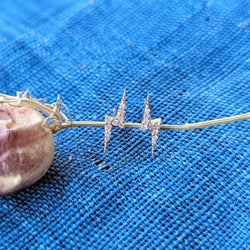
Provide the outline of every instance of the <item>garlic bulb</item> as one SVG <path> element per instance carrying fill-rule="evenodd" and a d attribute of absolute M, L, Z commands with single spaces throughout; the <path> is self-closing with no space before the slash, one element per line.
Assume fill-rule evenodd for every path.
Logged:
<path fill-rule="evenodd" d="M 37 111 L 31 107 L 26 105 L 22 106 L 17 106 L 14 104 L 2 103 L 0 106 L 0 196 L 12 193 L 29 186 L 34 183 L 44 175 L 53 161 L 55 149 L 54 146 L 54 138 L 47 122 L 44 124 L 45 118 Z"/>

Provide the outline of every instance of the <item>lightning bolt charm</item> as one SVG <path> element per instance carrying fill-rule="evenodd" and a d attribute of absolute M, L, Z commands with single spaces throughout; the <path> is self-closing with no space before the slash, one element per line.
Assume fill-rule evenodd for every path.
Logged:
<path fill-rule="evenodd" d="M 150 111 L 149 99 L 149 95 L 148 93 L 147 99 L 145 105 L 143 116 L 141 124 L 141 130 L 151 130 L 151 135 L 152 151 L 152 155 L 154 154 L 154 150 L 156 145 L 157 139 L 158 141 L 158 136 L 161 125 L 161 118 L 156 118 L 158 119 L 151 120 Z"/>
<path fill-rule="evenodd" d="M 114 117 L 107 115 L 106 114 L 105 121 L 105 131 L 104 150 L 104 154 L 106 151 L 108 143 L 110 140 L 111 132 L 113 127 L 117 127 L 124 128 L 125 124 L 125 103 L 126 99 L 125 98 L 126 94 L 126 90 L 125 88 L 122 99 L 117 112 L 117 115 Z"/>

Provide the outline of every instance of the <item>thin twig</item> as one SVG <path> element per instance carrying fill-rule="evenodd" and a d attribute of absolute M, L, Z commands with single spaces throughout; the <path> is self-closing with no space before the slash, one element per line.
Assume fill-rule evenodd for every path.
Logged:
<path fill-rule="evenodd" d="M 250 118 L 250 112 L 247 113 L 230 117 L 223 118 L 212 120 L 202 122 L 186 124 L 182 125 L 176 125 L 162 124 L 161 127 L 162 130 L 166 129 L 181 130 L 187 130 L 201 128 L 209 126 L 212 126 L 224 124 L 235 122 L 243 120 L 248 119 Z M 103 127 L 105 126 L 105 122 L 85 121 L 74 121 L 70 122 L 62 123 L 60 127 L 60 130 L 72 127 L 91 126 L 89 127 Z M 141 123 L 125 123 L 125 127 L 128 128 L 139 128 L 141 127 Z M 54 125 L 51 125 L 51 130 L 55 133 L 58 131 Z"/>
<path fill-rule="evenodd" d="M 5 95 L 0 93 L 0 103 L 7 103 L 19 106 L 22 104 L 26 104 L 39 110 L 46 114 L 48 116 L 45 121 L 47 122 L 48 119 L 51 119 L 53 123 L 50 127 L 53 133 L 55 133 L 63 129 L 74 127 L 88 126 L 93 127 L 104 127 L 106 122 L 88 121 L 71 121 L 62 111 L 62 106 L 67 109 L 66 105 L 61 101 L 59 95 L 56 102 L 51 104 L 42 104 L 41 101 L 43 99 L 36 99 L 31 97 L 28 93 L 28 89 L 25 91 L 17 92 L 17 96 L 13 96 Z M 201 122 L 181 125 L 176 125 L 162 124 L 161 129 L 185 130 L 201 128 L 209 126 L 213 126 L 217 125 L 230 123 L 235 122 L 242 120 L 249 119 L 250 117 L 250 112 L 244 114 L 218 119 Z M 125 128 L 141 128 L 141 123 L 125 123 Z"/>

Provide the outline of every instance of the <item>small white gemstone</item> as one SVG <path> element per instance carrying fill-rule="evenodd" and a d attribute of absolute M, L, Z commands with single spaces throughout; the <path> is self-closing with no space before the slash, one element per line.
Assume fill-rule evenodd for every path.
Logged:
<path fill-rule="evenodd" d="M 157 141 L 158 137 L 159 136 L 152 136 L 152 144 L 154 144 L 155 145 Z"/>
<path fill-rule="evenodd" d="M 161 125 L 160 123 L 155 123 L 153 126 L 154 129 L 160 129 Z"/>
<path fill-rule="evenodd" d="M 116 119 L 112 121 L 112 125 L 115 126 L 119 125 L 118 124 L 118 119 L 117 121 Z"/>
<path fill-rule="evenodd" d="M 105 130 L 108 129 L 106 130 L 111 130 L 112 128 L 113 127 L 109 124 L 107 125 L 105 125 Z"/>
<path fill-rule="evenodd" d="M 109 131 L 105 131 L 105 138 L 109 138 L 111 136 L 111 132 Z"/>
<path fill-rule="evenodd" d="M 123 116 L 120 115 L 117 117 L 118 121 L 122 122 L 123 120 Z"/>
<path fill-rule="evenodd" d="M 147 125 L 143 125 L 141 126 L 141 130 L 145 131 L 143 130 L 148 130 L 148 129 Z"/>
<path fill-rule="evenodd" d="M 144 123 L 147 124 L 149 123 L 149 120 L 148 119 L 144 119 Z"/>
<path fill-rule="evenodd" d="M 125 115 L 125 113 L 121 110 L 117 112 L 117 117 L 120 116 L 124 117 Z"/>
<path fill-rule="evenodd" d="M 119 106 L 118 111 L 118 112 L 126 109 L 122 108 L 124 107 Z"/>
<path fill-rule="evenodd" d="M 106 116 L 105 119 L 105 120 L 106 123 L 110 123 L 111 121 L 112 120 L 110 116 Z"/>
<path fill-rule="evenodd" d="M 120 109 L 124 109 L 125 108 L 125 104 L 123 103 L 121 103 L 119 107 Z"/>
<path fill-rule="evenodd" d="M 145 110 L 145 114 L 149 114 L 150 113 L 150 109 L 146 108 Z"/>
<path fill-rule="evenodd" d="M 125 126 L 125 124 L 123 123 L 119 123 L 119 127 L 122 128 L 126 127 Z"/>
<path fill-rule="evenodd" d="M 145 114 L 144 117 L 144 119 L 150 120 L 150 115 L 149 114 Z"/>
<path fill-rule="evenodd" d="M 157 135 L 158 133 L 158 129 L 154 129 L 154 127 L 151 132 L 153 136 L 154 135 Z"/>

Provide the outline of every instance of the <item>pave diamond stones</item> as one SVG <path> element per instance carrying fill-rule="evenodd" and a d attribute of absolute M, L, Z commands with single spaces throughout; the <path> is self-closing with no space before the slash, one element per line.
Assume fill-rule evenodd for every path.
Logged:
<path fill-rule="evenodd" d="M 151 134 L 152 150 L 152 155 L 153 155 L 156 144 L 156 143 L 158 139 L 159 130 L 161 126 L 161 118 L 158 118 L 151 121 L 152 126 L 151 130 Z"/>
<path fill-rule="evenodd" d="M 110 124 L 112 120 L 112 117 L 107 115 L 105 118 L 105 122 L 108 124 Z"/>
<path fill-rule="evenodd" d="M 152 150 L 152 155 L 154 154 L 154 150 L 156 145 L 156 143 L 158 139 L 159 130 L 161 126 L 161 118 L 156 118 L 158 119 L 151 120 L 150 113 L 149 96 L 149 94 L 148 93 L 147 99 L 145 105 L 143 116 L 141 124 L 141 130 L 151 130 L 151 134 Z"/>
<path fill-rule="evenodd" d="M 141 125 L 141 130 L 146 130 L 150 129 L 150 119 L 151 121 L 150 112 L 149 98 L 149 94 L 148 94 L 145 106 L 142 120 Z"/>
<path fill-rule="evenodd" d="M 110 139 L 112 127 L 117 127 L 124 128 L 125 126 L 125 102 L 126 90 L 124 90 L 123 96 L 117 112 L 116 116 L 114 117 L 106 115 L 105 120 L 105 134 L 104 149 L 104 153 L 106 152 L 107 146 Z"/>
<path fill-rule="evenodd" d="M 114 119 L 113 118 L 112 125 L 113 126 L 118 126 L 119 122 L 118 120 Z"/>

